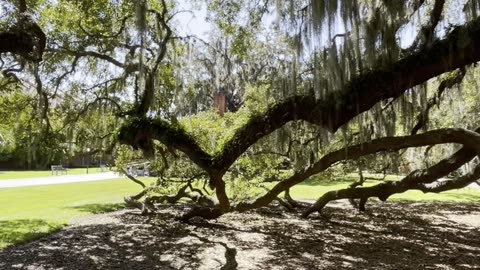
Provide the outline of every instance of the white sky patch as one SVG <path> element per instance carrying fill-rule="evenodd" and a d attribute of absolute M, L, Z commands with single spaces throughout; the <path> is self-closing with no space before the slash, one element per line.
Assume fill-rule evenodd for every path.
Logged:
<path fill-rule="evenodd" d="M 212 28 L 212 25 L 206 21 L 207 13 L 207 8 L 205 4 L 201 3 L 193 4 L 186 1 L 180 1 L 178 8 L 179 13 L 174 17 L 175 27 L 177 30 L 179 35 L 183 36 L 192 35 L 204 39 L 207 37 Z"/>
<path fill-rule="evenodd" d="M 444 10 L 441 20 L 435 29 L 436 35 L 440 38 L 444 38 L 447 33 L 452 29 L 450 28 L 456 26 L 466 23 L 466 18 L 463 9 L 465 7 L 467 0 L 447 0 L 444 6 Z M 401 28 L 398 33 L 400 40 L 400 46 L 403 48 L 407 48 L 412 45 L 420 28 L 418 26 L 428 23 L 430 13 L 433 6 L 433 1 L 430 5 L 426 5 L 421 8 L 412 16 L 412 20 Z"/>

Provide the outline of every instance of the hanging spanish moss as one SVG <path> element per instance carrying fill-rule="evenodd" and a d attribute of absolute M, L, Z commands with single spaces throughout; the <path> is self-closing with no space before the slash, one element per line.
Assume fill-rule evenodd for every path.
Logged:
<path fill-rule="evenodd" d="M 466 13 L 467 19 L 469 19 L 469 20 L 477 18 L 480 13 L 480 0 L 468 0 L 464 8 L 464 12 Z"/>
<path fill-rule="evenodd" d="M 302 17 L 302 24 L 294 20 L 289 20 L 292 26 L 289 31 L 295 30 L 298 25 L 303 26 L 295 35 L 295 40 L 298 36 L 302 40 L 294 42 L 297 51 L 304 51 L 304 55 L 312 55 L 303 59 L 312 66 L 309 78 L 304 76 L 303 87 L 310 90 L 314 96 L 321 99 L 330 93 L 342 90 L 345 83 L 368 69 L 382 67 L 400 59 L 405 50 L 400 47 L 400 39 L 407 38 L 402 30 L 408 22 L 413 22 L 417 30 L 430 24 L 431 17 L 422 15 L 431 13 L 436 1 L 427 2 L 382 0 L 365 1 L 357 0 L 351 1 L 309 0 L 301 11 L 297 11 L 297 15 L 306 10 L 306 15 Z M 415 123 L 416 116 L 425 110 L 428 99 L 426 85 L 422 85 L 408 91 L 396 101 L 389 101 L 393 104 L 386 108 L 377 105 L 369 112 L 356 119 L 360 136 L 367 139 L 398 134 L 397 123 L 404 129 L 399 133 L 408 134 Z M 278 89 L 281 96 L 286 97 L 298 92 L 298 80 L 277 78 L 272 88 Z M 480 7 L 479 0 L 470 0 L 465 6 L 465 12 L 470 14 L 468 18 L 476 17 Z M 292 5 L 293 1 L 289 1 L 287 5 L 283 5 L 277 0 L 277 14 L 293 17 Z M 280 75 L 296 74 L 294 65 L 292 68 L 284 68 Z M 439 26 L 445 28 L 444 24 Z"/>
<path fill-rule="evenodd" d="M 138 34 L 140 41 L 139 65 L 139 75 L 137 81 L 137 90 L 145 88 L 145 80 L 144 76 L 145 66 L 144 60 L 145 42 L 147 27 L 147 0 L 140 0 L 136 2 L 136 21 L 135 21 Z"/>

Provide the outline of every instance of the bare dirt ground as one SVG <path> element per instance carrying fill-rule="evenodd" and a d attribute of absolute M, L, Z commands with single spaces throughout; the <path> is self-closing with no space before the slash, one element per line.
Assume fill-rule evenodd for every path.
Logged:
<path fill-rule="evenodd" d="M 88 217 L 77 221 L 75 225 L 49 236 L 27 244 L 7 249 L 0 253 L 0 269 L 480 269 L 480 207 L 476 204 L 396 203 L 372 203 L 366 213 L 360 213 L 342 204 L 327 208 L 322 216 L 315 214 L 309 219 L 299 219 L 297 213 L 287 212 L 278 207 L 265 208 L 242 214 L 234 213 L 226 215 L 215 221 L 195 220 L 188 224 L 176 222 L 173 218 L 189 206 L 163 206 L 159 213 L 149 218 L 140 216 L 136 210 L 125 210 Z"/>

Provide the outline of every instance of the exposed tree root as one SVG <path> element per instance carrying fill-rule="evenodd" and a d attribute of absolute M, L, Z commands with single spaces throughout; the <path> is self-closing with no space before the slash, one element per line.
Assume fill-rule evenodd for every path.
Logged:
<path fill-rule="evenodd" d="M 212 207 L 218 204 L 218 203 L 213 197 L 206 195 L 200 190 L 193 187 L 191 183 L 198 175 L 191 178 L 186 181 L 186 184 L 181 187 L 175 195 L 147 196 L 149 188 L 145 186 L 142 182 L 131 175 L 129 175 L 126 171 L 122 169 L 123 173 L 126 174 L 129 179 L 143 187 L 142 191 L 136 195 L 125 197 L 124 200 L 128 207 L 136 208 L 140 210 L 142 215 L 148 215 L 156 210 L 155 204 L 159 204 L 164 203 L 173 204 L 177 203 L 180 199 L 185 198 L 189 199 L 198 204 L 203 206 Z M 143 203 L 139 200 L 145 196 Z"/>
<path fill-rule="evenodd" d="M 178 218 L 181 221 L 185 222 L 189 222 L 190 219 L 194 217 L 200 217 L 208 220 L 217 218 L 224 214 L 218 207 L 199 207 L 195 205 L 194 206 L 190 211 L 189 211 Z"/>
<path fill-rule="evenodd" d="M 278 201 L 278 203 L 284 207 L 289 211 L 293 211 L 295 207 L 292 205 L 287 201 L 282 199 L 283 198 L 278 197 L 277 196 L 276 201 Z"/>

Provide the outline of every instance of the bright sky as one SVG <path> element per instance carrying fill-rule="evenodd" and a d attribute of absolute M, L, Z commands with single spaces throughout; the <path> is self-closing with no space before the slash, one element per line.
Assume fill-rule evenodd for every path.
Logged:
<path fill-rule="evenodd" d="M 194 35 L 200 38 L 206 38 L 211 28 L 211 24 L 205 21 L 207 14 L 206 5 L 202 4 L 197 4 L 193 5 L 188 1 L 180 1 L 178 10 L 184 10 L 187 12 L 182 12 L 177 14 L 174 19 L 179 24 L 175 26 L 181 35 Z"/>

